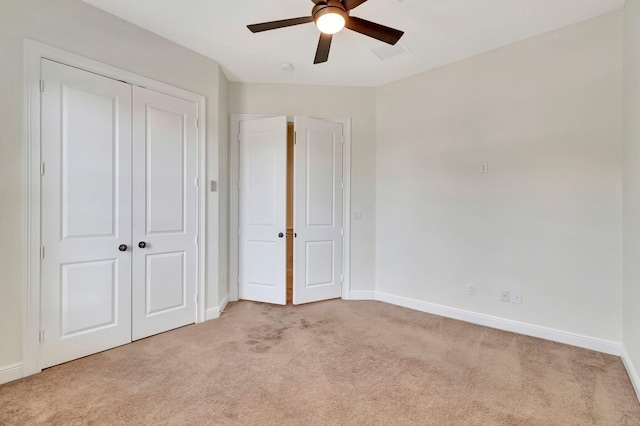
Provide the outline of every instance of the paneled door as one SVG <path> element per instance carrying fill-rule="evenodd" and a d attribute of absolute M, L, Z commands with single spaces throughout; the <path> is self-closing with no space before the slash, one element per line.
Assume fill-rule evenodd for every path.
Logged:
<path fill-rule="evenodd" d="M 294 242 L 294 261 L 293 304 L 299 304 L 341 297 L 342 291 L 343 207 L 343 177 L 342 146 L 343 142 L 342 125 L 334 122 L 302 117 L 296 117 L 294 122 L 296 137 L 294 160 L 294 231 L 296 235 Z"/>
<path fill-rule="evenodd" d="M 293 169 L 294 174 L 293 205 L 293 304 L 300 304 L 341 297 L 343 277 L 343 135 L 342 124 L 329 121 L 300 117 L 294 119 L 295 139 Z M 241 121 L 239 136 L 239 299 L 286 305 L 286 229 L 287 117 L 273 117 Z"/>
<path fill-rule="evenodd" d="M 286 301 L 286 187 L 287 165 L 286 159 L 287 117 L 275 117 L 240 122 L 239 160 L 240 164 L 239 175 L 239 297 L 243 299 L 285 305 Z"/>
<path fill-rule="evenodd" d="M 41 369 L 195 322 L 196 316 L 198 224 L 197 169 L 197 104 L 47 60 L 42 60 L 42 128 L 41 213 L 42 223 L 41 274 Z"/>
<path fill-rule="evenodd" d="M 47 60 L 42 60 L 42 73 L 46 89 L 42 94 L 42 184 L 41 339 L 41 364 L 44 368 L 130 342 L 131 338 L 131 153 L 131 112 L 132 98 L 130 85 Z"/>
<path fill-rule="evenodd" d="M 133 309 L 132 338 L 135 340 L 195 322 L 196 316 L 197 227 L 196 132 L 197 104 L 139 87 L 133 87 L 134 124 L 133 171 Z"/>

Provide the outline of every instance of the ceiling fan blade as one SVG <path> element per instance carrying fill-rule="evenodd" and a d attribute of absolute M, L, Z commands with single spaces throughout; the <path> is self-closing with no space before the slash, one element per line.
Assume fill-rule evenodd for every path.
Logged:
<path fill-rule="evenodd" d="M 247 27 L 251 32 L 255 33 L 260 32 L 292 26 L 302 24 L 313 22 L 313 18 L 311 15 L 307 17 L 303 17 L 281 20 L 261 23 L 257 24 L 247 25 Z"/>
<path fill-rule="evenodd" d="M 403 35 L 404 32 L 356 17 L 348 17 L 345 27 L 349 29 L 392 45 L 395 45 Z"/>
<path fill-rule="evenodd" d="M 342 2 L 347 11 L 354 9 L 359 6 L 363 3 L 367 1 L 368 0 L 342 0 Z"/>
<path fill-rule="evenodd" d="M 326 62 L 328 59 L 333 35 L 321 33 L 315 58 L 314 63 L 315 64 Z"/>

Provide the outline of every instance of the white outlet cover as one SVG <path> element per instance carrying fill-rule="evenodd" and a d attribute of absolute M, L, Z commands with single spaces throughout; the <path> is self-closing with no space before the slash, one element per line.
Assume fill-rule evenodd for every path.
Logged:
<path fill-rule="evenodd" d="M 522 304 L 522 293 L 520 292 L 513 292 L 512 297 L 512 302 L 515 304 Z"/>

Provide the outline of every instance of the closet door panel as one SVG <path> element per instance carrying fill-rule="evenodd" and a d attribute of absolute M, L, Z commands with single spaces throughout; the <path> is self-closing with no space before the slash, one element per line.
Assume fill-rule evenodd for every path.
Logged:
<path fill-rule="evenodd" d="M 47 367 L 108 349 L 131 341 L 131 145 L 131 85 L 47 60 L 42 60 L 42 71 L 45 89 L 42 95 L 42 200 L 41 321 L 44 338 L 41 348 L 41 368 Z"/>
<path fill-rule="evenodd" d="M 134 340 L 193 323 L 196 317 L 197 245 L 197 161 L 196 104 L 139 87 L 134 87 L 133 210 L 134 221 L 133 232 L 133 318 L 132 331 Z"/>
<path fill-rule="evenodd" d="M 239 295 L 240 299 L 286 305 L 286 229 L 287 119 L 283 116 L 277 117 L 243 121 L 240 126 L 240 140 L 239 239 Z"/>
<path fill-rule="evenodd" d="M 294 240 L 293 304 L 300 304 L 341 297 L 342 291 L 343 192 L 342 135 L 342 124 L 304 117 L 295 117 L 296 140 L 294 164 L 294 232 L 298 235 Z"/>

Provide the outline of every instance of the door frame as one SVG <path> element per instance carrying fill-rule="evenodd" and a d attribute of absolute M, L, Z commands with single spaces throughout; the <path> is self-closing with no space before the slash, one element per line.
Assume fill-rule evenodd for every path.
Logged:
<path fill-rule="evenodd" d="M 232 114 L 230 118 L 230 176 L 229 239 L 229 285 L 228 292 L 230 301 L 239 301 L 239 239 L 238 235 L 239 229 L 239 188 L 238 184 L 239 176 L 239 144 L 240 122 L 253 119 L 275 117 L 280 115 L 246 114 Z M 351 161 L 351 117 L 333 117 L 313 116 L 311 117 L 343 124 L 343 182 L 344 186 L 343 197 L 343 227 L 344 231 L 343 246 L 343 268 L 342 299 L 350 300 L 350 227 L 351 207 L 350 203 Z M 287 116 L 287 121 L 292 123 L 294 116 Z"/>
<path fill-rule="evenodd" d="M 206 251 L 205 242 L 206 184 L 206 121 L 205 96 L 181 89 L 157 81 L 34 41 L 25 39 L 23 49 L 24 53 L 23 104 L 23 126 L 24 190 L 26 195 L 24 204 L 25 220 L 23 232 L 25 244 L 24 253 L 26 259 L 23 282 L 23 325 L 22 329 L 23 343 L 23 377 L 41 372 L 40 347 L 40 296 L 41 214 L 41 136 L 40 122 L 41 112 L 40 96 L 41 92 L 41 60 L 46 59 L 124 82 L 133 86 L 139 86 L 197 104 L 197 169 L 196 173 L 198 189 L 197 216 L 197 291 L 196 314 L 195 323 L 205 321 L 205 259 Z"/>

